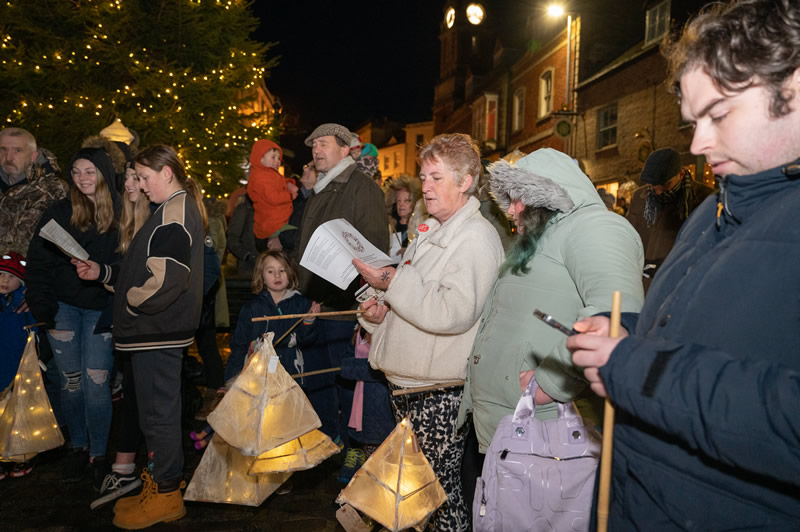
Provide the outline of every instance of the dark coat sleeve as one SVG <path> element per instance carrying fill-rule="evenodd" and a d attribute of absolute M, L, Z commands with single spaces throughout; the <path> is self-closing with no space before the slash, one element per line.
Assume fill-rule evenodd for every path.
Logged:
<path fill-rule="evenodd" d="M 43 214 L 36 227 L 28 249 L 27 264 L 25 277 L 26 287 L 25 298 L 36 321 L 46 323 L 46 328 L 52 328 L 55 323 L 55 317 L 58 311 L 58 303 L 53 292 L 51 283 L 53 279 L 52 275 L 57 258 L 47 241 L 39 235 L 39 231 L 43 225 L 53 218 L 52 212 L 49 207 Z"/>
<path fill-rule="evenodd" d="M 776 479 L 800 487 L 800 420 L 796 407 L 800 402 L 800 373 L 774 363 L 741 360 L 705 346 L 653 340 L 632 336 L 622 340 L 600 373 L 616 406 L 681 441 L 688 447 L 722 463 Z"/>

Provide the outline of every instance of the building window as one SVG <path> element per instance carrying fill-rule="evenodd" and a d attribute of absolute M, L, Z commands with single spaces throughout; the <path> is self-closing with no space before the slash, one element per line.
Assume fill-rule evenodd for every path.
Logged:
<path fill-rule="evenodd" d="M 394 152 L 393 156 L 394 162 L 394 169 L 395 169 L 399 168 L 400 164 L 399 161 L 399 157 L 397 152 Z"/>
<path fill-rule="evenodd" d="M 597 148 L 600 149 L 607 146 L 615 145 L 617 142 L 617 104 L 615 103 L 597 110 Z"/>
<path fill-rule="evenodd" d="M 553 70 L 550 69 L 541 74 L 539 81 L 539 100 L 538 115 L 540 118 L 552 113 L 552 100 L 553 78 Z"/>
<path fill-rule="evenodd" d="M 668 30 L 670 18 L 670 0 L 666 0 L 649 9 L 646 14 L 646 32 L 645 45 L 648 45 L 660 39 Z"/>
<path fill-rule="evenodd" d="M 512 108 L 512 131 L 518 131 L 524 128 L 525 98 L 525 87 L 520 87 L 513 93 Z"/>
<path fill-rule="evenodd" d="M 483 97 L 479 98 L 473 105 L 473 132 L 472 136 L 480 143 L 485 143 L 493 149 L 495 148 L 497 139 L 498 123 L 498 94 L 494 93 L 485 93 Z"/>
<path fill-rule="evenodd" d="M 389 169 L 389 159 L 388 155 L 385 155 L 384 158 L 384 171 L 388 171 Z"/>

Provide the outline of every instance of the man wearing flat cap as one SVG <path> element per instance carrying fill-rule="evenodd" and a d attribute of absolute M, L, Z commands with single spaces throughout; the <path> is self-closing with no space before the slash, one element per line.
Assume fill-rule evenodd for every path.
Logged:
<path fill-rule="evenodd" d="M 680 228 L 694 209 L 714 190 L 693 180 L 690 172 L 681 166 L 679 153 L 670 147 L 654 151 L 648 158 L 640 175 L 640 182 L 645 185 L 633 192 L 630 206 L 626 216 L 641 237 L 645 253 L 645 265 L 643 275 L 644 289 L 647 290 L 657 270 L 672 248 Z"/>
<path fill-rule="evenodd" d="M 319 126 L 306 138 L 305 144 L 310 147 L 318 176 L 305 208 L 300 229 L 298 256 L 302 257 L 313 233 L 319 226 L 333 219 L 345 218 L 368 240 L 380 250 L 387 252 L 389 248 L 389 224 L 382 190 L 374 181 L 358 168 L 349 153 L 353 135 L 346 127 L 331 122 Z M 306 372 L 319 368 L 310 366 L 319 363 L 324 353 L 331 359 L 324 367 L 338 367 L 349 346 L 355 323 L 354 315 L 318 319 L 319 338 L 324 345 L 316 344 L 306 351 Z M 300 291 L 308 298 L 320 303 L 323 311 L 347 310 L 356 308 L 355 292 L 360 284 L 357 277 L 346 290 L 342 290 L 301 266 L 299 272 Z M 318 387 L 315 383 L 310 386 L 319 390 L 308 394 L 323 423 L 321 430 L 334 438 L 338 433 L 345 439 L 347 430 L 346 421 L 338 427 L 331 427 L 331 416 L 338 416 L 336 397 L 322 398 L 324 384 Z M 349 417 L 350 409 L 345 396 L 340 409 Z M 305 379 L 325 380 L 320 376 Z"/>

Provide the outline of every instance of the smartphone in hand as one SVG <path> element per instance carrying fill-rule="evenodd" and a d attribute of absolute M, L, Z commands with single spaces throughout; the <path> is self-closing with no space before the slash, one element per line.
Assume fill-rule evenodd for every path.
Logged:
<path fill-rule="evenodd" d="M 538 318 L 548 325 L 560 331 L 569 337 L 578 333 L 578 331 L 569 328 L 565 326 L 556 320 L 550 315 L 537 309 L 533 311 L 534 316 Z"/>

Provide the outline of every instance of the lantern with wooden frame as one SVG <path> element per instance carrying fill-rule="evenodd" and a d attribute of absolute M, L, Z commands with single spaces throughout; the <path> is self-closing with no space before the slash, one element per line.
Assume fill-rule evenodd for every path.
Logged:
<path fill-rule="evenodd" d="M 361 467 L 338 497 L 337 502 L 350 505 L 374 519 L 389 530 L 396 531 L 414 527 L 423 528 L 434 511 L 446 500 L 446 496 L 434 472 L 419 447 L 410 422 L 404 418 L 387 438 Z"/>

